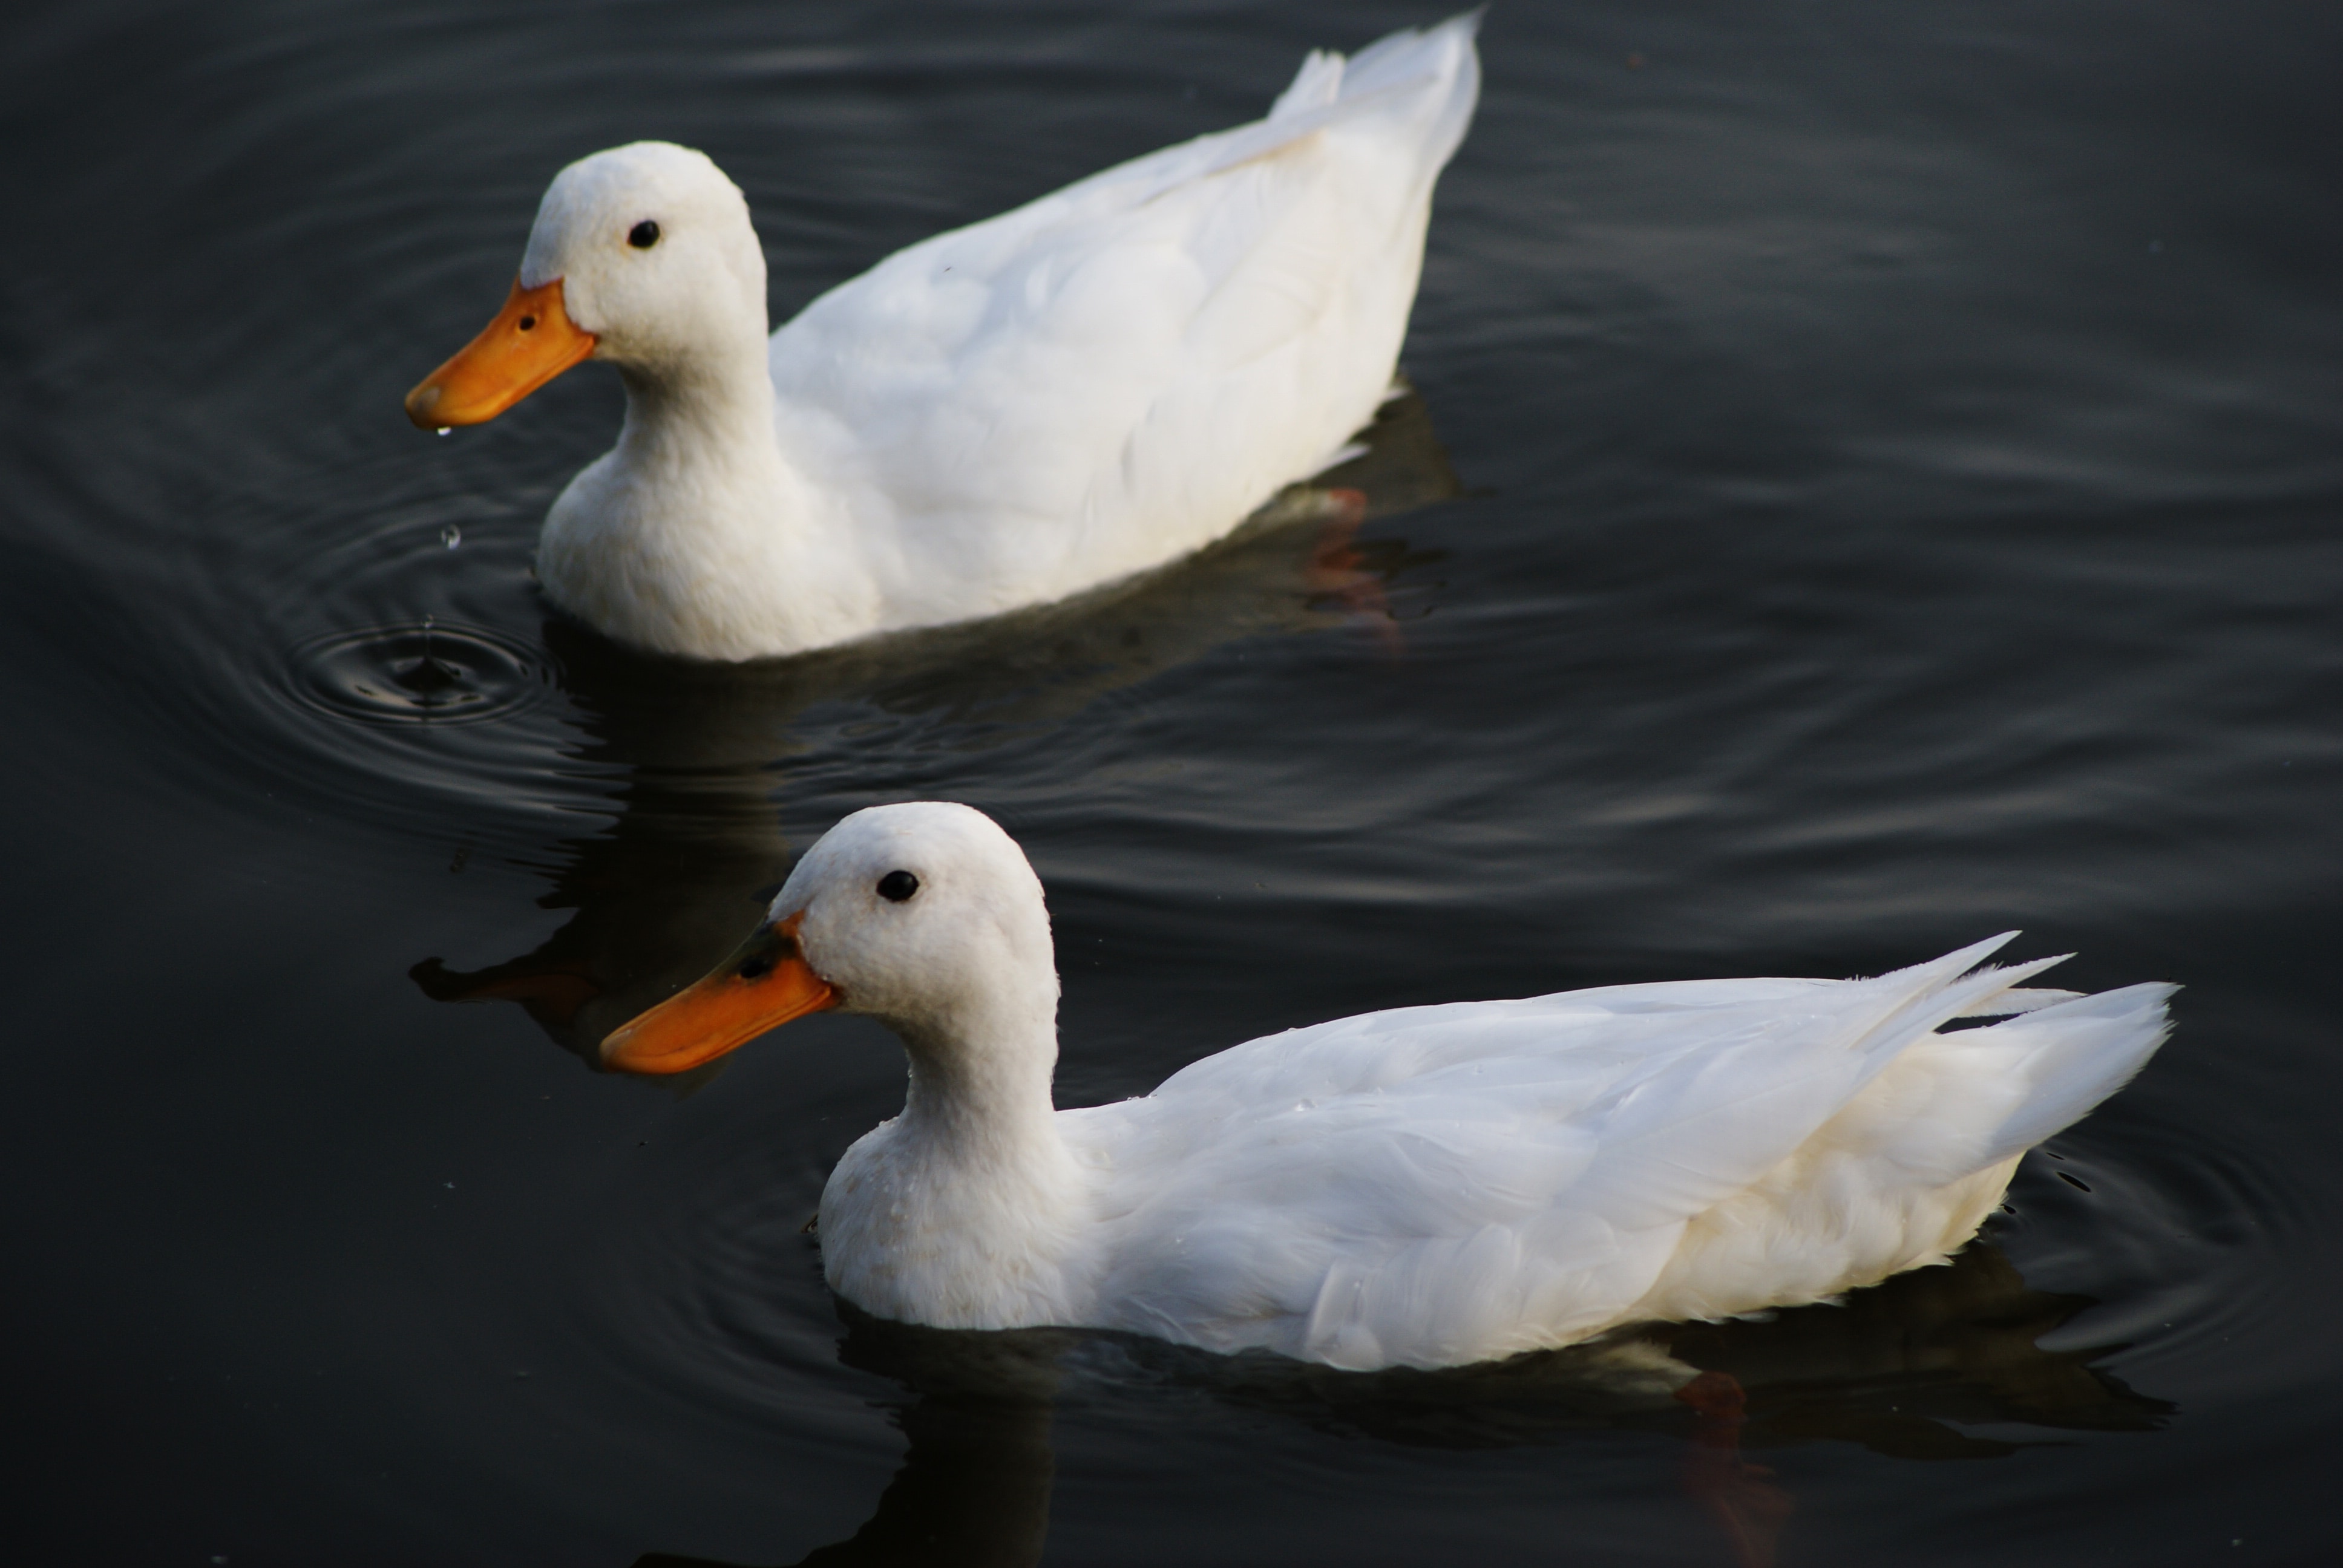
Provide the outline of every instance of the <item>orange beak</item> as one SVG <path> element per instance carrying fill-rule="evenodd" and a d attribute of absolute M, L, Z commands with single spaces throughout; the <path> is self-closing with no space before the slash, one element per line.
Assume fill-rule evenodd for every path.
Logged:
<path fill-rule="evenodd" d="M 410 392 L 404 404 L 411 422 L 426 429 L 482 423 L 493 418 L 591 354 L 598 337 L 574 325 L 563 302 L 563 279 L 556 278 L 533 289 L 524 289 L 517 277 L 504 307 L 486 329 Z"/>
<path fill-rule="evenodd" d="M 805 964 L 796 939 L 803 911 L 762 927 L 705 978 L 613 1031 L 600 1044 L 601 1060 L 606 1067 L 646 1074 L 676 1074 L 717 1059 L 759 1035 L 805 1014 L 835 1007 L 840 995 Z"/>

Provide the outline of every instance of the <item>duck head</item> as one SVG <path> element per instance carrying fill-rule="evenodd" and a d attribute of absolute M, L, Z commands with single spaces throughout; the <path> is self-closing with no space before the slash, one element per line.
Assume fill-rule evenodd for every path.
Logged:
<path fill-rule="evenodd" d="M 1055 1056 L 1054 1020 L 1059 993 L 1048 917 L 1040 881 L 1014 841 L 988 817 L 964 805 L 915 802 L 867 809 L 842 820 L 803 855 L 755 932 L 706 978 L 612 1032 L 599 1048 L 605 1066 L 642 1073 L 671 1073 L 694 1068 L 791 1019 L 830 1009 L 877 1016 L 902 1037 L 920 1071 L 954 1080 L 1011 1058 L 1032 1060 L 1045 1075 Z"/>
<path fill-rule="evenodd" d="M 541 201 L 517 279 L 503 309 L 480 335 L 414 388 L 405 400 L 409 419 L 425 429 L 486 422 L 587 357 L 611 361 L 645 385 L 660 386 L 739 371 L 735 360 L 752 359 L 761 378 L 767 322 L 765 264 L 743 195 L 703 153 L 671 144 L 643 142 L 595 154 L 561 170 Z"/>

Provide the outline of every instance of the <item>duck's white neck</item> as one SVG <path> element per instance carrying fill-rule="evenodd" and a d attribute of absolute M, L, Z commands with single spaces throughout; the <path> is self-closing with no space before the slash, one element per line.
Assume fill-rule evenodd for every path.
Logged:
<path fill-rule="evenodd" d="M 1026 1019 L 951 1020 L 978 1028 L 947 1030 L 930 1024 L 896 1025 L 910 1064 L 901 1129 L 950 1160 L 1003 1165 L 1053 1167 L 1064 1151 L 1054 1125 L 1051 1083 L 1057 1051 L 1053 1030 L 1045 1025 L 1037 1030 Z"/>
<path fill-rule="evenodd" d="M 774 426 L 774 393 L 759 338 L 724 349 L 618 367 L 628 397 L 624 426 L 614 449 L 573 479 L 548 514 L 538 557 L 540 579 L 555 600 L 612 636 L 686 657 L 739 659 L 789 650 L 795 607 L 820 602 L 804 589 L 803 538 L 808 523 L 806 487 L 782 456 Z"/>
<path fill-rule="evenodd" d="M 951 1327 L 999 1328 L 1071 1320 L 1085 1284 L 1069 1264 L 1086 1209 L 1082 1174 L 1058 1131 L 1050 1091 L 1056 1045 L 1049 1007 L 998 1007 L 944 1019 L 888 1020 L 905 1045 L 911 1070 L 904 1111 L 850 1149 L 826 1187 L 820 1215 L 826 1271 L 833 1287 L 865 1308 L 884 1315 Z"/>
<path fill-rule="evenodd" d="M 620 364 L 618 367 L 627 396 L 627 417 L 614 454 L 623 465 L 704 470 L 711 465 L 722 469 L 766 457 L 779 462 L 774 422 L 774 393 L 760 337 L 749 345 L 670 357 L 650 365 Z"/>

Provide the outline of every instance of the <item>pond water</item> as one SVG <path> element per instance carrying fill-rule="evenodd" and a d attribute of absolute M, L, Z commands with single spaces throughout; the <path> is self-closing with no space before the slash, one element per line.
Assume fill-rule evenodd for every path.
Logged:
<path fill-rule="evenodd" d="M 1257 116 L 1310 45 L 1351 47 L 1436 14 L 1391 5 L 216 4 L 28 7 L 4 25 L 12 260 L 0 277 L 0 676 L 15 738 L 0 784 L 10 836 L 5 1349 L 19 1560 L 103 1563 L 2189 1563 L 2332 1561 L 2338 1205 L 2338 589 L 2343 589 L 2343 11 L 2308 4 L 1504 4 L 1489 15 L 1481 118 L 1442 186 L 1404 368 L 1414 384 L 1353 476 L 1371 515 L 1347 544 L 1303 503 L 1198 560 L 1047 612 L 761 668 L 705 669 L 635 658 L 550 615 L 528 575 L 538 518 L 617 426 L 615 378 L 588 367 L 493 425 L 434 440 L 406 425 L 399 397 L 501 302 L 543 183 L 573 156 L 647 136 L 705 147 L 749 195 L 779 317 L 894 249 L 1156 146 Z M 1649 1330 L 1652 1347 L 1740 1381 L 1745 1420 L 1604 1385 L 1567 1353 L 1453 1374 L 1351 1377 L 1093 1334 L 921 1334 L 842 1313 L 800 1229 L 837 1153 L 900 1102 L 900 1055 L 866 1020 L 814 1019 L 679 1087 L 593 1072 L 578 1049 L 729 948 L 803 845 L 863 804 L 934 795 L 978 804 L 1021 838 L 1048 885 L 1065 976 L 1061 1104 L 1139 1093 L 1196 1056 L 1283 1026 L 1387 1006 L 1677 977 L 1872 973 L 2020 926 L 2019 956 L 2077 950 L 2058 984 L 2179 980 L 2177 1036 L 2133 1087 L 2024 1164 L 2005 1213 L 1957 1263 L 1769 1321 Z"/>

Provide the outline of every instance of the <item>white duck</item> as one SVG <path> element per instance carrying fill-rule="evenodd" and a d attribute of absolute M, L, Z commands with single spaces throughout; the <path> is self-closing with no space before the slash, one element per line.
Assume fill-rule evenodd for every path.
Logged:
<path fill-rule="evenodd" d="M 786 654 L 891 630 L 960 621 L 1054 599 L 1168 561 L 1224 535 L 1279 489 L 1333 462 L 1389 389 L 1418 280 L 1434 180 L 1464 135 L 1478 93 L 1474 15 L 1386 38 L 1353 59 L 1313 53 L 1263 122 L 1199 138 L 1109 170 L 1001 216 L 922 242 L 819 298 L 768 340 L 764 262 L 743 196 L 700 152 L 648 142 L 596 154 L 562 170 L 544 196 L 508 305 L 481 336 L 408 394 L 408 416 L 425 428 L 485 422 L 586 357 L 618 366 L 628 402 L 618 447 L 573 478 L 547 518 L 537 565 L 548 596 L 610 637 L 663 652 L 719 660 Z"/>
<path fill-rule="evenodd" d="M 2010 989 L 2057 960 L 1967 972 L 2006 936 L 1872 980 L 1753 979 L 1635 985 L 1361 1015 L 1246 1043 L 1189 1065 L 1148 1096 L 1090 1109 L 1052 1110 L 1057 982 L 1042 888 L 1012 839 L 970 807 L 926 802 L 869 809 L 849 817 L 805 853 L 757 932 L 714 972 L 604 1040 L 605 1062 L 637 1072 L 683 1071 L 799 1014 L 830 1007 L 877 1016 L 902 1038 L 911 1064 L 905 1111 L 851 1145 L 827 1182 L 818 1219 L 829 1282 L 847 1299 L 880 1316 L 955 1329 L 1064 1325 L 1132 1331 L 1226 1352 L 1257 1346 L 1347 1369 L 1450 1366 L 1573 1342 L 1631 1321 L 1713 1318 L 1811 1301 L 1947 1258 L 1996 1204 L 2023 1151 L 2082 1116 L 2131 1078 L 2168 1032 L 2161 983 L 2092 995 Z M 2023 1012 L 1998 1025 L 1936 1032 L 1956 1017 Z"/>

